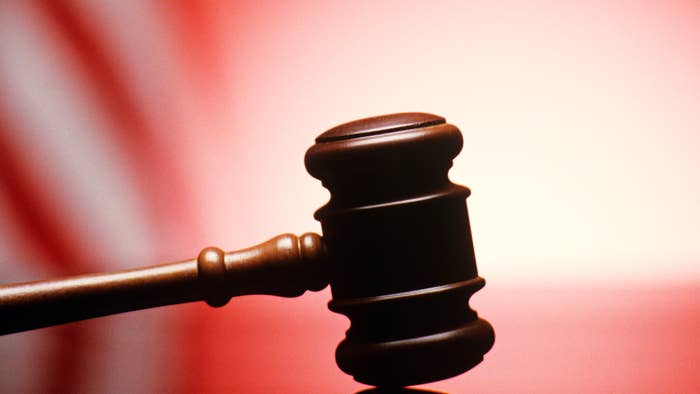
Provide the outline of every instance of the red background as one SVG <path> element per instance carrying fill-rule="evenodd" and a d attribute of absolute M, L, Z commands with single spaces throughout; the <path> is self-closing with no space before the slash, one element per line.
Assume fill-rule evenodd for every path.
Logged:
<path fill-rule="evenodd" d="M 488 282 L 471 303 L 496 328 L 496 344 L 481 365 L 464 375 L 425 387 L 453 392 L 696 392 L 700 390 L 700 241 L 700 133 L 700 7 L 695 1 L 537 1 L 353 2 L 154 2 L 10 1 L 0 4 L 0 254 L 3 282 L 129 267 L 192 257 L 206 244 L 237 250 L 284 232 L 321 231 L 311 214 L 327 200 L 327 191 L 303 169 L 303 155 L 317 134 L 337 124 L 362 117 L 394 112 L 421 111 L 441 114 L 463 131 L 465 146 L 450 176 L 474 191 L 468 201 L 480 273 Z M 145 311 L 0 338 L 0 391 L 133 392 L 352 392 L 363 388 L 334 367 L 333 352 L 348 322 L 327 310 L 328 290 L 294 300 L 245 296 L 218 310 L 197 304 Z"/>

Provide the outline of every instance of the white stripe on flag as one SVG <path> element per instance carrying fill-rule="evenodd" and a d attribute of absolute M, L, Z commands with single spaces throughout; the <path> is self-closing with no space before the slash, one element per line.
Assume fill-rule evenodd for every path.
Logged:
<path fill-rule="evenodd" d="M 20 131 L 14 135 L 6 137 L 13 150 L 25 153 L 23 165 L 31 172 L 41 196 L 51 200 L 62 220 L 69 224 L 67 230 L 83 241 L 85 255 L 93 261 L 97 269 L 112 269 L 151 262 L 151 233 L 130 174 L 120 165 L 127 157 L 115 147 L 108 136 L 119 132 L 111 128 L 95 98 L 87 88 L 78 70 L 42 22 L 43 15 L 28 2 L 7 2 L 0 14 L 0 82 L 4 91 L 12 94 L 3 101 L 11 115 L 11 129 Z M 158 380 L 162 360 L 157 351 L 164 346 L 160 340 L 158 314 L 153 312 L 138 312 L 124 317 L 90 323 L 95 341 L 90 343 L 81 378 L 84 391 L 120 390 L 125 384 L 139 382 L 139 391 L 152 392 Z M 13 358 L 25 350 L 23 340 L 25 333 L 6 339 L 14 350 L 0 354 L 0 365 L 16 365 Z M 140 338 L 138 354 L 134 354 L 133 347 L 120 345 L 126 340 Z M 23 377 L 23 371 L 16 371 L 17 379 L 28 379 L 22 387 L 29 389 L 36 377 Z M 0 382 L 0 392 L 13 392 L 5 384 Z"/>

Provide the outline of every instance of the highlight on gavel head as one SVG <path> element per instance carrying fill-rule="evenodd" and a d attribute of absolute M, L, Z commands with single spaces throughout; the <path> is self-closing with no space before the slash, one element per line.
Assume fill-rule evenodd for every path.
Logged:
<path fill-rule="evenodd" d="M 494 343 L 494 331 L 488 322 L 478 317 L 468 304 L 470 296 L 485 285 L 484 280 L 478 276 L 466 204 L 469 188 L 452 183 L 447 176 L 453 159 L 462 149 L 462 136 L 457 127 L 446 123 L 444 118 L 426 113 L 402 113 L 364 119 L 337 126 L 320 135 L 305 156 L 306 169 L 330 191 L 330 200 L 314 214 L 321 223 L 328 260 L 332 298 L 329 309 L 347 316 L 352 324 L 336 351 L 336 360 L 340 368 L 359 382 L 377 386 L 405 386 L 445 379 L 463 373 L 480 363 Z"/>

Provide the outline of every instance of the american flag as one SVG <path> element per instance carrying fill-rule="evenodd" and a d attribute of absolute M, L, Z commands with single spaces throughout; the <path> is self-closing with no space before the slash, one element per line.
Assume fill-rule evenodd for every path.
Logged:
<path fill-rule="evenodd" d="M 494 1 L 198 1 L 0 0 L 0 284 L 136 267 L 191 258 L 209 244 L 228 250 L 250 246 L 283 232 L 321 231 L 311 214 L 328 199 L 326 191 L 303 170 L 303 154 L 317 134 L 339 123 L 373 115 L 409 111 L 435 112 L 462 129 L 466 143 L 449 176 L 474 190 L 469 203 L 479 270 L 488 285 L 474 297 L 475 308 L 496 327 L 496 343 L 481 365 L 464 375 L 428 387 L 458 392 L 699 392 L 700 216 L 700 133 L 700 7 L 693 1 L 638 2 L 517 0 Z M 0 393 L 91 393 L 156 392 L 329 393 L 363 390 L 335 366 L 333 352 L 349 323 L 326 309 L 328 290 L 291 300 L 271 297 L 242 297 L 217 310 L 200 303 L 142 311 L 0 337 Z"/>
<path fill-rule="evenodd" d="M 199 158 L 208 165 L 207 152 L 217 151 L 222 118 L 216 103 L 221 101 L 223 66 L 214 47 L 216 38 L 207 19 L 215 5 L 188 1 L 156 2 L 40 1 L 4 1 L 0 3 L 0 268 L 3 283 L 133 267 L 193 256 L 204 244 L 197 244 L 204 234 L 197 219 L 196 176 L 188 163 Z M 126 316 L 20 334 L 1 342 L 0 392 L 107 392 L 111 391 L 172 392 L 179 382 L 162 378 L 168 362 L 162 351 L 177 345 L 163 313 L 136 313 Z"/>

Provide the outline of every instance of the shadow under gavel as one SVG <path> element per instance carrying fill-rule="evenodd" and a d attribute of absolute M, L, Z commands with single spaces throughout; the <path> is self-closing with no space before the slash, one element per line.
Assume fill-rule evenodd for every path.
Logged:
<path fill-rule="evenodd" d="M 468 299 L 486 283 L 477 273 L 466 202 L 470 189 L 451 183 L 447 174 L 463 145 L 460 131 L 440 116 L 422 113 L 402 113 L 363 119 L 337 126 L 320 135 L 305 156 L 306 169 L 332 193 L 329 202 L 314 214 L 322 224 L 323 237 L 310 233 L 297 237 L 286 233 L 255 247 L 228 253 L 212 246 L 201 251 L 196 259 L 138 269 L 0 286 L 0 335 L 107 315 L 166 305 L 202 300 L 215 307 L 225 305 L 232 296 L 248 294 L 268 294 L 289 297 L 299 296 L 307 290 L 320 290 L 330 283 L 332 296 L 328 309 L 346 315 L 352 324 L 335 352 L 338 366 L 359 382 L 382 387 L 401 387 L 445 379 L 463 373 L 478 364 L 494 343 L 493 327 L 468 306 Z"/>

